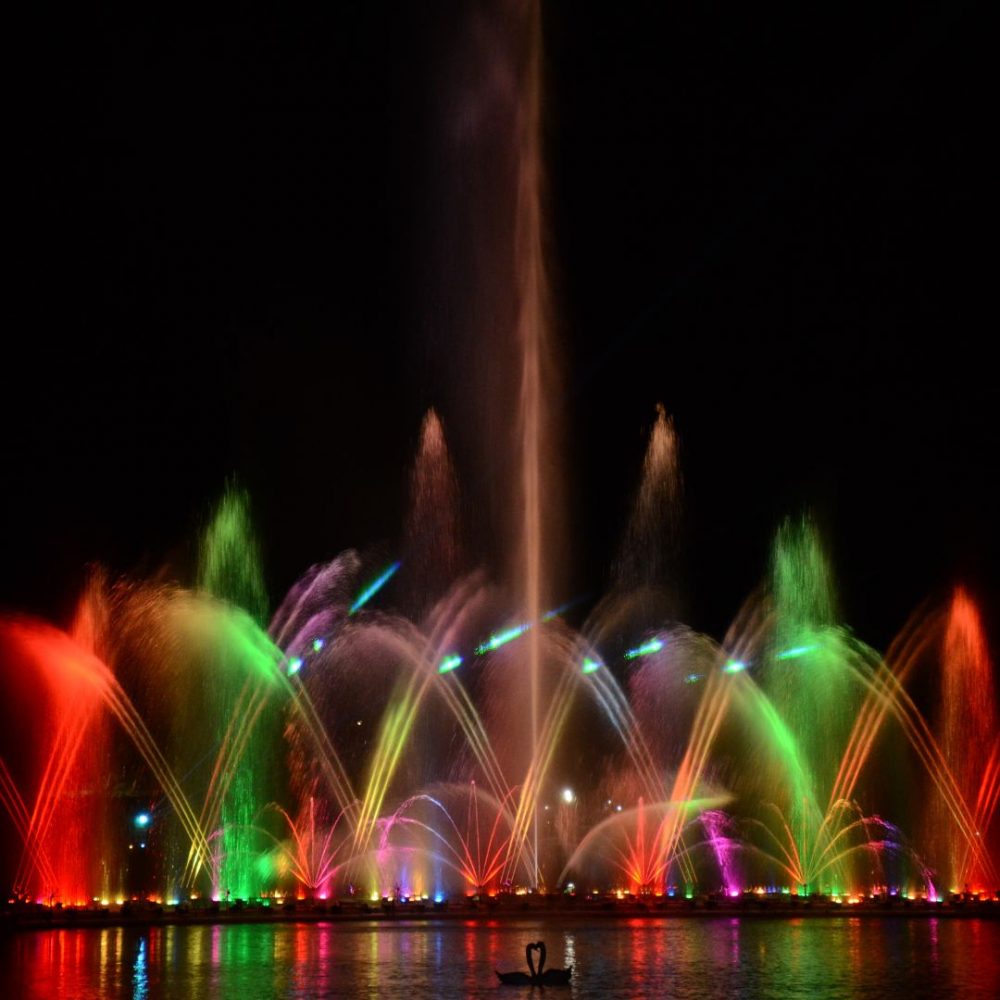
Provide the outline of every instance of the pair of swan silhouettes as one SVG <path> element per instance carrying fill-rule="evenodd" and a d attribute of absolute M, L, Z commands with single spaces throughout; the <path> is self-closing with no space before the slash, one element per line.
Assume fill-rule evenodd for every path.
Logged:
<path fill-rule="evenodd" d="M 506 985 L 564 985 L 568 984 L 572 974 L 572 966 L 565 969 L 553 969 L 545 970 L 546 947 L 543 941 L 526 944 L 526 959 L 531 975 L 521 972 L 496 973 L 502 983 Z M 534 951 L 539 951 L 539 964 L 536 972 L 533 956 Z"/>

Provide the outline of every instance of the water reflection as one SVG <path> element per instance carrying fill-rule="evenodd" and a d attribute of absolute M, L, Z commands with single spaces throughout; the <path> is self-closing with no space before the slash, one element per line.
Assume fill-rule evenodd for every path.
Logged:
<path fill-rule="evenodd" d="M 733 917 L 730 921 L 730 961 L 732 965 L 738 966 L 740 959 L 740 920 Z"/>
<path fill-rule="evenodd" d="M 145 938 L 139 938 L 135 961 L 133 965 L 133 988 L 132 992 L 133 1000 L 145 1000 L 147 995 L 148 981 L 146 965 L 146 942 Z"/>
<path fill-rule="evenodd" d="M 494 969 L 521 969 L 527 941 L 545 940 L 551 966 L 573 965 L 574 984 L 560 996 L 626 995 L 632 997 L 742 997 L 871 996 L 907 998 L 938 995 L 989 996 L 1000 994 L 1000 925 L 994 921 L 917 919 L 727 919 L 559 921 L 302 924 L 155 927 L 19 933 L 0 938 L 0 956 L 7 974 L 4 995 L 32 997 L 127 998 L 211 996 L 248 1000 L 267 997 L 370 996 L 498 997 Z"/>

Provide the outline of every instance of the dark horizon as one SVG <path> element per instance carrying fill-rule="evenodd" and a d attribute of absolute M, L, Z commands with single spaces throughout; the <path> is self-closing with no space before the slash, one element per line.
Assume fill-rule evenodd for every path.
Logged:
<path fill-rule="evenodd" d="M 676 419 L 685 487 L 681 592 L 687 622 L 718 637 L 766 571 L 768 546 L 783 517 L 813 511 L 835 566 L 845 623 L 882 649 L 918 607 L 964 582 L 978 600 L 996 644 L 998 596 L 995 373 L 985 360 L 989 183 L 986 31 L 977 5 L 898 5 L 791 14 L 669 12 L 652 3 L 609 14 L 544 4 L 545 118 L 549 251 L 565 395 L 567 528 L 573 595 L 601 593 L 637 481 L 657 402 Z M 447 142 L 461 99 L 456 57 L 477 4 L 394 14 L 360 5 L 304 20 L 191 26 L 105 17 L 35 36 L 26 47 L 32 70 L 26 129 L 15 158 L 23 173 L 16 225 L 18 325 L 10 335 L 2 416 L 8 435 L 0 611 L 66 618 L 90 562 L 130 575 L 191 572 L 198 533 L 231 478 L 250 491 L 273 606 L 302 571 L 350 546 L 395 558 L 405 519 L 407 481 L 423 413 L 433 404 L 444 419 L 472 524 L 494 482 L 469 401 L 492 386 L 462 387 L 477 330 L 455 330 L 447 283 L 463 266 L 442 234 L 464 179 Z M 491 563 L 489 539 L 476 552 Z"/>

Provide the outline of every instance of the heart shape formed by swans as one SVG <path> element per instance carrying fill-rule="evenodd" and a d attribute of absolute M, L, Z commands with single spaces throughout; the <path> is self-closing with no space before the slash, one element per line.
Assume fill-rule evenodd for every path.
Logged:
<path fill-rule="evenodd" d="M 543 941 L 529 943 L 526 948 L 526 956 L 532 979 L 536 979 L 542 977 L 545 961 L 546 949 Z M 539 962 L 537 972 L 536 970 L 533 957 L 534 952 L 539 952 Z"/>
<path fill-rule="evenodd" d="M 568 985 L 572 972 L 572 968 L 545 971 L 546 949 L 544 942 L 538 941 L 528 943 L 525 948 L 526 960 L 530 971 L 530 975 L 520 972 L 496 973 L 502 984 L 510 985 Z M 539 953 L 538 969 L 535 968 L 534 956 L 535 951 Z"/>

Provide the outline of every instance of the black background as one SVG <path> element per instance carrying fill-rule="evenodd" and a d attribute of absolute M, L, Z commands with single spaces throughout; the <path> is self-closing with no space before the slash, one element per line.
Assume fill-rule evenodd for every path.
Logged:
<path fill-rule="evenodd" d="M 882 648 L 924 598 L 941 599 L 961 580 L 976 594 L 997 634 L 996 362 L 988 359 L 994 326 L 994 166 L 986 152 L 996 115 L 986 87 L 989 56 L 983 10 L 960 2 L 760 6 L 755 4 L 545 5 L 545 132 L 551 260 L 564 385 L 572 592 L 599 594 L 631 500 L 656 402 L 674 414 L 683 450 L 686 619 L 718 636 L 765 569 L 769 543 L 783 516 L 813 510 L 833 555 L 846 621 Z M 427 281 L 447 282 L 433 220 L 448 209 L 436 171 L 454 84 L 447 68 L 475 4 L 353 4 L 301 19 L 290 13 L 215 23 L 103 13 L 34 28 L 22 38 L 17 140 L 13 145 L 12 309 L 0 368 L 5 452 L 0 547 L 0 608 L 65 618 L 91 561 L 124 573 L 189 573 L 194 539 L 230 476 L 250 490 L 273 601 L 306 567 L 352 545 L 395 552 L 405 516 L 408 471 L 424 409 L 438 405 L 448 428 L 463 420 L 448 385 L 462 375 L 430 304 Z M 474 507 L 483 478 L 469 447 L 456 453 L 467 504 Z"/>

